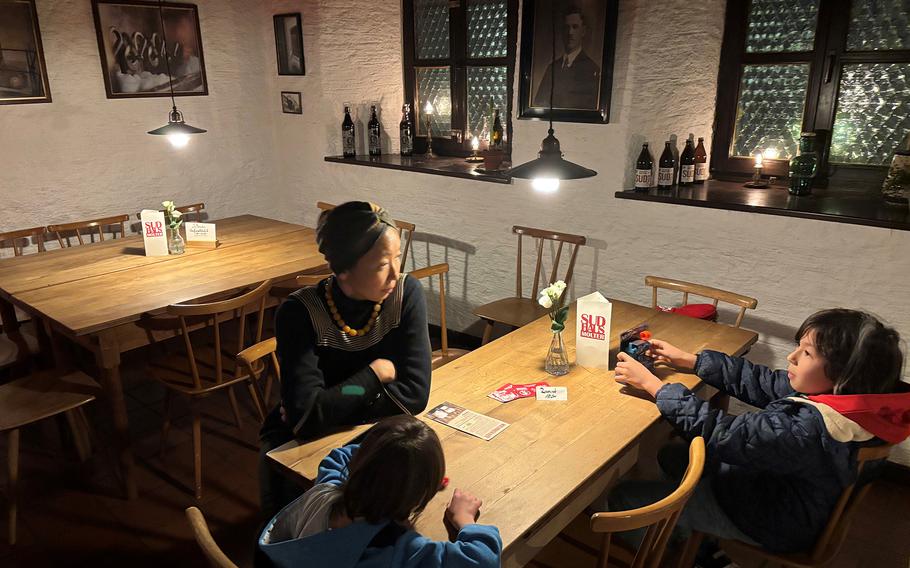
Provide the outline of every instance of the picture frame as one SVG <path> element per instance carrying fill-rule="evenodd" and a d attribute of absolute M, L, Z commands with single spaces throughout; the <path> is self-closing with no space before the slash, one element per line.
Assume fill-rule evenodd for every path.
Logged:
<path fill-rule="evenodd" d="M 302 114 L 302 107 L 301 92 L 287 91 L 281 91 L 282 112 L 289 114 Z"/>
<path fill-rule="evenodd" d="M 273 15 L 273 21 L 275 34 L 276 52 L 278 75 L 305 76 L 305 63 L 303 45 L 302 21 L 300 12 Z"/>
<path fill-rule="evenodd" d="M 618 8 L 618 0 L 579 0 L 570 3 L 563 0 L 526 0 L 523 5 L 518 118 L 564 122 L 609 123 Z M 550 80 L 554 83 L 552 112 L 550 112 Z M 556 34 L 555 59 L 553 55 L 554 26 Z"/>
<path fill-rule="evenodd" d="M 50 103 L 52 100 L 36 8 L 34 0 L 13 0 L 0 3 L 0 104 Z"/>
<path fill-rule="evenodd" d="M 159 15 L 159 3 L 140 0 L 91 0 L 106 94 L 109 99 L 171 96 L 171 84 L 174 96 L 207 96 L 208 92 L 201 32 L 196 4 L 162 2 Z M 162 52 L 172 54 L 169 58 L 162 57 Z"/>

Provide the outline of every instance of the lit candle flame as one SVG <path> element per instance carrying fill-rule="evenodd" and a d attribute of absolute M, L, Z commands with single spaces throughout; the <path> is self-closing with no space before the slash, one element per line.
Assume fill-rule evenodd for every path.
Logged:
<path fill-rule="evenodd" d="M 754 168 L 761 168 L 763 164 L 763 157 L 761 153 L 757 153 L 754 158 L 755 160 Z"/>
<path fill-rule="evenodd" d="M 423 111 L 427 114 L 432 114 L 434 111 L 433 107 L 430 101 L 427 101 Z"/>
<path fill-rule="evenodd" d="M 477 151 L 479 148 L 479 138 L 475 137 L 472 137 L 471 144 L 471 146 L 472 150 Z"/>

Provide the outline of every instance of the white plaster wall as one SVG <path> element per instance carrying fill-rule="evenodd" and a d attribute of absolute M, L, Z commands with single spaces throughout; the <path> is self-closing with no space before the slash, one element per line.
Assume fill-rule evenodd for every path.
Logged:
<path fill-rule="evenodd" d="M 209 91 L 208 97 L 177 97 L 178 106 L 189 123 L 210 131 L 194 137 L 187 147 L 176 151 L 161 137 L 148 136 L 145 132 L 166 123 L 171 100 L 164 98 L 113 100 L 106 98 L 90 1 L 86 0 L 36 0 L 53 102 L 49 104 L 0 105 L 0 231 L 123 213 L 134 214 L 144 207 L 157 207 L 164 198 L 183 203 L 204 201 L 212 218 L 245 212 L 276 216 L 279 208 L 271 196 L 279 180 L 272 122 L 281 111 L 274 85 L 274 40 L 263 42 L 264 33 L 272 28 L 270 13 L 261 0 L 197 0 Z"/>
<path fill-rule="evenodd" d="M 274 11 L 301 10 L 304 20 L 307 78 L 294 83 L 303 90 L 304 116 L 279 121 L 283 190 L 290 199 L 285 218 L 313 225 L 316 217 L 315 202 L 366 199 L 383 204 L 398 217 L 418 224 L 411 267 L 446 261 L 451 265 L 448 287 L 449 327 L 480 333 L 472 307 L 513 293 L 515 244 L 508 227 L 521 224 L 587 235 L 589 244 L 579 255 L 573 292 L 577 296 L 597 289 L 610 296 L 643 303 L 651 301 L 642 279 L 648 274 L 665 275 L 735 290 L 758 297 L 760 306 L 742 324 L 761 334 L 749 357 L 759 362 L 780 365 L 791 347 L 793 334 L 803 319 L 817 309 L 836 306 L 864 308 L 880 315 L 910 337 L 910 307 L 905 288 L 910 274 L 910 233 L 827 222 L 614 199 L 613 192 L 631 185 L 630 167 L 644 140 L 659 152 L 663 139 L 704 136 L 710 146 L 723 18 L 723 0 L 695 3 L 672 0 L 657 10 L 643 1 L 621 3 L 610 125 L 557 124 L 557 134 L 569 159 L 598 170 L 598 177 L 568 183 L 555 195 L 540 195 L 522 180 L 508 186 L 323 162 L 324 155 L 340 154 L 341 103 L 347 101 L 358 105 L 362 127 L 370 100 L 382 103 L 384 129 L 395 134 L 402 97 L 400 6 L 397 0 L 362 3 L 323 0 L 319 2 L 274 2 Z M 546 123 L 513 119 L 515 163 L 533 158 L 546 131 Z M 910 449 L 895 458 L 910 464 Z"/>

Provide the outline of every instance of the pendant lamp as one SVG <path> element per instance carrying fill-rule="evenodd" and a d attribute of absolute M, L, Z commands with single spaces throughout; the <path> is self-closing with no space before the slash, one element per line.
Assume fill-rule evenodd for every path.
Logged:
<path fill-rule="evenodd" d="M 164 135 L 175 149 L 184 147 L 188 144 L 190 135 L 195 134 L 206 133 L 205 129 L 198 128 L 185 123 L 182 113 L 177 109 L 173 87 L 173 80 L 169 64 L 170 58 L 167 52 L 166 32 L 163 19 L 162 0 L 159 0 L 158 6 L 159 12 L 159 16 L 164 44 L 164 57 L 168 74 L 170 91 L 172 102 L 172 109 L 169 113 L 168 124 L 147 132 L 151 135 Z"/>
<path fill-rule="evenodd" d="M 532 185 L 536 190 L 544 192 L 554 192 L 559 188 L 560 180 L 578 179 L 596 176 L 597 172 L 564 159 L 560 147 L 559 140 L 554 136 L 553 121 L 553 100 L 555 76 L 556 12 L 554 0 L 551 20 L 552 28 L 552 48 L 553 70 L 550 78 L 549 133 L 541 144 L 538 158 L 512 168 L 509 173 L 512 178 L 532 179 Z"/>

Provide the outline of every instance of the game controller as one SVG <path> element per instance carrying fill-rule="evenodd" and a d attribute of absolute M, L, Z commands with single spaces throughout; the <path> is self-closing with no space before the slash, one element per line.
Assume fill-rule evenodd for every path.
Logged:
<path fill-rule="evenodd" d="M 650 371 L 654 371 L 654 356 L 647 354 L 651 347 L 651 333 L 647 328 L 647 324 L 643 324 L 620 333 L 620 351 L 625 353 L 635 360 L 641 363 Z"/>

